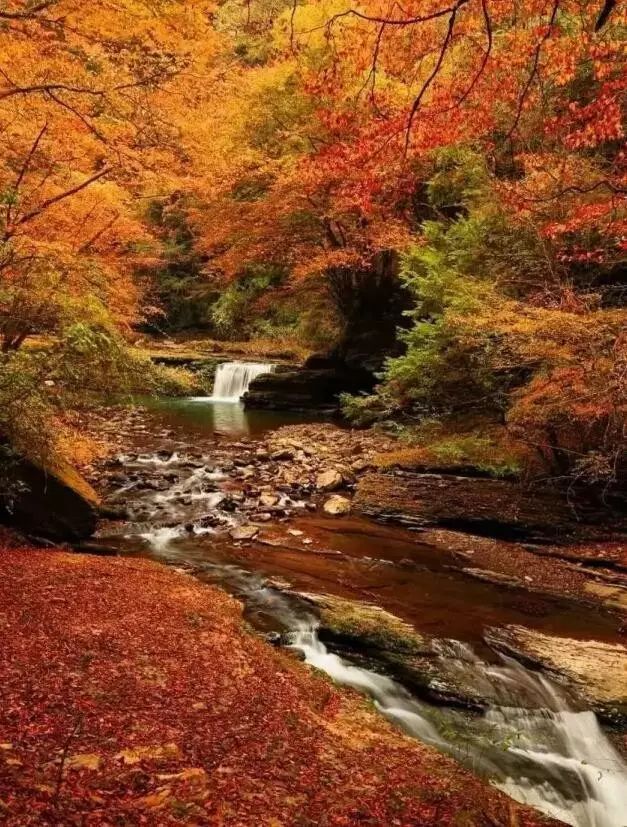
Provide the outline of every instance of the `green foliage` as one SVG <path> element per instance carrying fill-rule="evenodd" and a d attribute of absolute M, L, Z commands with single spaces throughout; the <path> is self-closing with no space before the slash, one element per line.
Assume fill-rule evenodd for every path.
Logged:
<path fill-rule="evenodd" d="M 619 311 L 598 308 L 593 297 L 575 292 L 556 257 L 534 227 L 507 215 L 490 189 L 486 171 L 473 153 L 449 151 L 437 160 L 435 173 L 427 188 L 435 207 L 456 205 L 456 217 L 423 222 L 421 243 L 411 246 L 402 256 L 401 277 L 413 300 L 409 328 L 398 333 L 406 352 L 387 361 L 376 393 L 369 397 L 343 397 L 344 414 L 360 425 L 404 415 L 409 420 L 434 418 L 442 422 L 480 414 L 507 426 L 509 435 L 526 444 L 553 474 L 600 483 L 619 479 L 624 472 L 624 369 L 620 336 L 623 319 Z M 422 442 L 433 458 L 454 464 L 466 462 L 496 475 L 519 472 L 521 463 L 479 436 L 445 437 L 424 433 Z"/>
<path fill-rule="evenodd" d="M 226 287 L 212 306 L 210 313 L 215 332 L 220 339 L 245 339 L 254 333 L 267 336 L 268 330 L 264 330 L 264 320 L 263 311 L 255 305 L 262 296 L 281 284 L 286 274 L 284 269 L 269 265 L 252 265 L 246 268 L 239 278 Z M 266 325 L 273 322 L 273 314 L 266 309 Z"/>
<path fill-rule="evenodd" d="M 149 359 L 130 350 L 118 332 L 112 327 L 76 323 L 63 330 L 57 340 L 39 348 L 32 347 L 0 354 L 0 443 L 7 449 L 44 464 L 60 453 L 59 439 L 67 413 L 100 405 L 111 398 L 134 394 L 187 395 L 204 391 L 203 382 L 188 371 L 155 365 Z"/>
<path fill-rule="evenodd" d="M 210 307 L 219 294 L 213 284 L 203 276 L 203 259 L 196 249 L 196 239 L 188 219 L 189 201 L 182 197 L 175 197 L 171 202 L 153 201 L 148 205 L 147 218 L 161 242 L 161 259 L 158 265 L 139 271 L 152 285 L 156 310 L 150 317 L 151 325 L 161 330 L 176 331 L 192 328 L 211 327 Z"/>
<path fill-rule="evenodd" d="M 383 378 L 389 395 L 397 399 L 401 407 L 413 406 L 427 413 L 434 410 L 445 411 L 452 407 L 483 401 L 492 405 L 498 405 L 502 382 L 491 369 L 490 356 L 494 344 L 489 334 L 472 336 L 465 327 L 464 320 L 482 311 L 492 287 L 481 279 L 467 276 L 456 261 L 457 242 L 448 237 L 451 230 L 436 222 L 428 222 L 424 228 L 425 244 L 411 248 L 402 258 L 401 277 L 414 298 L 415 307 L 407 313 L 413 324 L 399 335 L 406 346 L 406 354 L 388 361 Z"/>
<path fill-rule="evenodd" d="M 465 434 L 441 439 L 429 445 L 429 449 L 440 462 L 451 465 L 468 465 L 496 477 L 502 477 L 519 476 L 522 470 L 520 459 L 504 451 L 502 446 L 489 437 L 478 434 Z"/>
<path fill-rule="evenodd" d="M 375 394 L 368 395 L 364 394 L 356 395 L 345 393 L 340 395 L 340 406 L 343 414 L 352 424 L 362 427 L 384 422 L 403 412 L 399 403 L 383 384 Z"/>
<path fill-rule="evenodd" d="M 36 460 L 41 460 L 53 452 L 55 443 L 54 420 L 56 409 L 54 389 L 50 384 L 53 380 L 49 379 L 50 360 L 47 353 L 30 353 L 20 351 L 0 354 L 0 442 L 4 447 L 5 454 L 14 452 L 26 455 Z"/>

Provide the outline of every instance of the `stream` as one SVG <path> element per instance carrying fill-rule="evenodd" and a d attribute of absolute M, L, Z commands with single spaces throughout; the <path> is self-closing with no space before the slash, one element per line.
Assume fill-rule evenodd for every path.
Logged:
<path fill-rule="evenodd" d="M 245 410 L 239 400 L 253 378 L 273 366 L 253 363 L 231 363 L 219 366 L 212 398 L 155 402 L 137 427 L 129 451 L 119 456 L 108 479 L 109 505 L 125 505 L 129 519 L 102 523 L 97 540 L 128 554 L 141 554 L 193 572 L 200 579 L 224 588 L 243 602 L 247 620 L 262 633 L 278 638 L 310 665 L 370 697 L 378 710 L 404 732 L 445 752 L 510 795 L 576 827 L 625 827 L 627 823 L 627 767 L 604 733 L 592 711 L 584 709 L 548 677 L 488 648 L 484 640 L 484 628 L 512 623 L 571 638 L 612 640 L 615 629 L 601 614 L 585 613 L 567 601 L 526 595 L 467 578 L 408 531 L 375 524 L 353 516 L 337 520 L 309 512 L 304 503 L 280 492 L 273 512 L 278 516 L 264 528 L 264 538 L 238 544 L 229 534 L 242 523 L 241 498 L 231 475 L 239 450 L 281 424 L 307 421 L 307 417 Z M 319 638 L 316 609 L 298 593 L 322 593 L 381 605 L 433 640 L 437 656 L 465 685 L 478 686 L 491 702 L 486 710 L 474 711 L 420 697 L 369 661 L 368 652 L 328 645 Z"/>

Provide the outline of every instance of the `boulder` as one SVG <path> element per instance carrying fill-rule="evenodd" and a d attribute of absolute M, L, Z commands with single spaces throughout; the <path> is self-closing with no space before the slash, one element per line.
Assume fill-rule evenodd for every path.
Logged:
<path fill-rule="evenodd" d="M 259 531 L 259 527 L 252 525 L 242 525 L 231 530 L 230 535 L 233 540 L 251 540 L 255 538 Z"/>
<path fill-rule="evenodd" d="M 32 536 L 59 541 L 79 541 L 89 537 L 95 532 L 99 497 L 82 476 L 73 467 L 61 462 L 55 463 L 54 467 L 44 468 L 26 459 L 18 459 L 7 464 L 3 469 L 3 481 L 6 487 L 6 496 L 0 498 L 0 520 Z"/>
<path fill-rule="evenodd" d="M 246 408 L 253 408 L 300 411 L 315 410 L 325 413 L 332 413 L 338 410 L 338 398 L 341 393 L 351 389 L 354 377 L 347 370 L 333 368 L 325 368 L 319 369 L 303 367 L 289 370 L 278 370 L 273 373 L 260 375 L 251 382 L 248 390 L 242 399 Z"/>
<path fill-rule="evenodd" d="M 326 513 L 335 516 L 345 515 L 351 512 L 351 502 L 348 498 L 338 495 L 334 495 L 328 498 L 324 504 L 323 509 Z"/>
<path fill-rule="evenodd" d="M 319 474 L 316 478 L 316 488 L 321 491 L 334 491 L 340 488 L 343 483 L 343 476 L 335 469 L 328 469 Z"/>
<path fill-rule="evenodd" d="M 260 505 L 266 508 L 276 506 L 279 502 L 279 495 L 268 492 L 263 492 L 260 497 L 259 500 Z"/>

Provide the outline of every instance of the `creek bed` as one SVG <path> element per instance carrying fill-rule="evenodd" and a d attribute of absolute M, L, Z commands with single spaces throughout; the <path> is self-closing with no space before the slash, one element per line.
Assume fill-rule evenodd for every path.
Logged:
<path fill-rule="evenodd" d="M 246 618 L 261 631 L 279 633 L 283 642 L 337 681 L 366 692 L 385 716 L 406 732 L 450 754 L 515 797 L 579 827 L 623 827 L 627 787 L 627 770 L 598 725 L 596 718 L 543 675 L 493 651 L 483 640 L 486 628 L 516 624 L 557 636 L 613 642 L 619 639 L 614 617 L 561 600 L 471 580 L 456 569 L 454 556 L 421 543 L 415 534 L 357 518 L 327 519 L 297 506 L 289 522 L 274 522 L 263 532 L 263 542 L 234 543 L 227 529 L 238 521 L 236 513 L 221 514 L 227 525 L 204 526 L 194 522 L 198 506 L 219 511 L 220 491 L 229 490 L 233 481 L 220 468 L 233 454 L 228 441 L 261 436 L 269 429 L 304 419 L 270 412 L 247 412 L 236 403 L 190 402 L 176 400 L 152 407 L 135 433 L 132 459 L 120 461 L 125 469 L 138 469 L 149 487 L 123 486 L 111 495 L 114 503 L 123 502 L 130 510 L 129 521 L 101 525 L 99 540 L 128 554 L 145 555 L 194 572 L 195 576 L 229 590 L 244 602 Z M 324 593 L 381 606 L 436 643 L 435 658 L 457 671 L 461 681 L 488 686 L 492 704 L 481 712 L 434 702 L 411 693 L 388 674 L 366 648 L 338 646 L 332 652 L 318 635 L 318 614 L 298 592 Z"/>

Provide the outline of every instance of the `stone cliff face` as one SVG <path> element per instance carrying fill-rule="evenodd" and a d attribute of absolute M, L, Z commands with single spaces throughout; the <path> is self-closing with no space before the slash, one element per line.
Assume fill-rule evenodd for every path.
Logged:
<path fill-rule="evenodd" d="M 331 414 L 337 412 L 339 395 L 344 392 L 357 392 L 372 387 L 372 376 L 366 371 L 349 370 L 345 365 L 328 357 L 316 356 L 306 362 L 303 367 L 288 369 L 280 369 L 270 374 L 262 375 L 252 381 L 244 398 L 245 407 L 283 410 L 304 411 L 311 410 Z"/>

